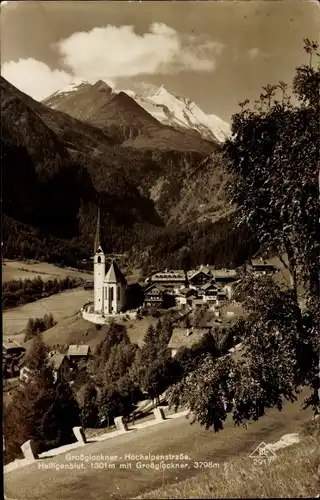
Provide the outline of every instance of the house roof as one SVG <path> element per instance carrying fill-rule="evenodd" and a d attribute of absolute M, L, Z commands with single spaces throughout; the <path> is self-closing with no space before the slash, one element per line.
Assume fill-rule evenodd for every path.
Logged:
<path fill-rule="evenodd" d="M 178 349 L 181 347 L 191 347 L 197 343 L 201 341 L 207 332 L 205 329 L 199 328 L 189 328 L 191 329 L 183 328 L 174 328 L 171 338 L 168 345 L 168 348 L 173 349 Z"/>
<path fill-rule="evenodd" d="M 210 269 L 204 268 L 202 269 L 200 269 L 194 272 L 194 270 L 188 277 L 188 279 L 191 280 L 197 276 L 197 275 L 202 274 L 206 275 L 209 279 L 212 273 L 211 273 Z"/>
<path fill-rule="evenodd" d="M 201 289 L 205 291 L 211 288 L 211 287 L 217 289 L 217 288 L 216 284 L 211 282 L 212 283 L 208 283 L 202 286 Z"/>
<path fill-rule="evenodd" d="M 112 262 L 103 282 L 106 283 L 120 283 L 124 285 L 126 285 L 126 280 L 124 276 L 115 261 L 112 261 Z"/>
<path fill-rule="evenodd" d="M 21 350 L 25 350 L 19 343 L 14 340 L 10 340 L 6 342 L 3 342 L 3 348 L 7 350 L 14 348 L 14 349 L 21 348 Z"/>
<path fill-rule="evenodd" d="M 152 291 L 152 290 L 156 288 L 157 289 L 161 291 L 161 292 L 165 292 L 166 291 L 165 288 L 164 288 L 160 285 L 153 284 L 149 286 L 144 290 L 145 295 L 146 294 L 147 294 Z"/>
<path fill-rule="evenodd" d="M 86 356 L 89 354 L 90 346 L 88 345 L 69 345 L 67 356 Z"/>
<path fill-rule="evenodd" d="M 222 269 L 220 270 L 214 270 L 213 272 L 213 276 L 215 280 L 228 278 L 237 279 L 237 273 L 235 269 Z"/>
<path fill-rule="evenodd" d="M 164 271 L 160 271 L 152 275 L 151 278 L 152 281 L 159 280 L 165 281 L 166 279 L 167 281 L 174 280 L 185 280 L 185 275 L 183 270 L 166 270 Z"/>
<path fill-rule="evenodd" d="M 65 354 L 58 353 L 54 351 L 51 351 L 49 354 L 49 362 L 53 367 L 53 369 L 57 371 L 60 367 L 66 356 Z"/>

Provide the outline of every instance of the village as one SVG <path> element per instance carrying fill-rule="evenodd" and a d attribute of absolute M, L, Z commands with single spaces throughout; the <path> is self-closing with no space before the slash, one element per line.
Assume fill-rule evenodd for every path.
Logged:
<path fill-rule="evenodd" d="M 169 313 L 175 324 L 167 347 L 174 358 L 179 349 L 199 343 L 205 336 L 216 328 L 227 328 L 236 320 L 245 313 L 240 303 L 235 300 L 235 290 L 240 281 L 240 273 L 247 272 L 257 275 L 273 274 L 279 272 L 279 268 L 261 259 L 254 259 L 241 270 L 233 269 L 217 269 L 213 266 L 203 265 L 191 270 L 173 270 L 165 269 L 154 272 L 141 283 L 132 283 L 128 284 L 116 261 L 112 260 L 105 274 L 106 258 L 99 243 L 94 256 L 94 282 L 86 281 L 84 288 L 92 290 L 93 300 L 83 305 L 80 312 L 84 320 L 99 326 L 123 322 L 129 319 L 133 322 L 139 323 L 141 317 L 153 319 L 161 317 Z M 76 344 L 64 345 L 62 349 L 56 349 L 49 352 L 49 358 L 55 374 L 55 379 L 72 381 L 75 377 L 79 363 L 86 363 L 90 356 L 90 346 L 83 342 Z M 8 339 L 3 344 L 3 375 L 7 381 L 19 379 L 25 383 L 32 373 L 24 361 L 26 348 L 14 339 Z"/>

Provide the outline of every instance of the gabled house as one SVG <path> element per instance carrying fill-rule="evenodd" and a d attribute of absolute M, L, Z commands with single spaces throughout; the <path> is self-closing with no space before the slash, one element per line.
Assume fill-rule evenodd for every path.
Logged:
<path fill-rule="evenodd" d="M 153 284 L 152 284 L 145 289 L 144 296 L 144 307 L 147 308 L 161 308 L 164 306 L 165 292 L 165 288 L 161 286 Z"/>
<path fill-rule="evenodd" d="M 8 341 L 3 343 L 3 354 L 14 357 L 20 357 L 25 352 L 25 348 L 23 348 L 18 342 L 10 340 Z"/>
<path fill-rule="evenodd" d="M 267 262 L 262 259 L 252 259 L 250 264 L 247 267 L 248 272 L 252 272 L 257 275 L 261 275 L 272 274 L 276 272 L 278 272 L 278 268 L 272 264 L 268 264 Z"/>
<path fill-rule="evenodd" d="M 168 344 L 168 348 L 171 352 L 171 356 L 174 357 L 179 349 L 183 347 L 189 348 L 196 344 L 201 342 L 204 338 L 208 331 L 207 329 L 199 328 L 174 328 L 172 334 L 171 338 Z"/>
<path fill-rule="evenodd" d="M 54 378 L 55 382 L 64 381 L 69 381 L 71 376 L 72 368 L 72 364 L 66 354 L 62 354 L 55 351 L 51 351 L 48 356 L 49 360 L 49 365 L 50 363 L 53 369 Z"/>
<path fill-rule="evenodd" d="M 69 345 L 68 349 L 67 354 L 68 357 L 71 362 L 76 364 L 80 362 L 81 361 L 87 361 L 90 354 L 90 346 L 86 345 Z"/>
<path fill-rule="evenodd" d="M 55 383 L 56 382 L 64 381 L 68 382 L 70 379 L 72 371 L 72 363 L 68 358 L 66 354 L 61 354 L 55 351 L 51 351 L 48 355 L 48 362 L 51 366 L 53 370 L 53 375 Z M 34 372 L 27 364 L 23 364 L 20 371 L 20 378 L 23 382 L 28 383 L 32 378 Z"/>
<path fill-rule="evenodd" d="M 208 304 L 209 307 L 216 306 L 218 305 L 218 289 L 215 283 L 211 282 L 206 284 L 201 287 L 202 299 L 204 304 Z"/>
<path fill-rule="evenodd" d="M 190 287 L 195 287 L 196 289 L 200 288 L 205 284 L 211 281 L 212 281 L 213 277 L 211 272 L 212 271 L 207 268 L 200 268 L 200 269 L 194 272 L 189 274 L 188 279 Z"/>
<path fill-rule="evenodd" d="M 160 271 L 153 274 L 150 278 L 150 284 L 154 284 L 162 287 L 169 291 L 174 291 L 172 290 L 177 289 L 184 288 L 187 284 L 187 278 L 185 272 L 182 270 L 169 270 L 165 269 L 164 271 Z"/>
<path fill-rule="evenodd" d="M 218 270 L 214 270 L 212 271 L 213 277 L 216 283 L 221 285 L 224 284 L 233 283 L 239 279 L 237 271 L 234 269 L 220 269 Z"/>
<path fill-rule="evenodd" d="M 25 352 L 25 348 L 23 348 L 20 344 L 15 341 L 11 341 L 4 342 L 3 345 L 2 361 L 3 369 L 3 379 L 12 378 L 19 376 L 20 370 L 20 364 Z"/>
<path fill-rule="evenodd" d="M 176 303 L 182 307 L 187 305 L 191 306 L 194 299 L 198 297 L 198 291 L 192 288 L 182 288 L 176 296 Z"/>

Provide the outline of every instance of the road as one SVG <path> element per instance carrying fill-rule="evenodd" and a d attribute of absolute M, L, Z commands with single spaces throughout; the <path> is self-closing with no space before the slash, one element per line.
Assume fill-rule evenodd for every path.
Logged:
<path fill-rule="evenodd" d="M 86 464 L 83 460 L 72 460 L 65 454 L 38 461 L 29 466 L 11 472 L 5 475 L 5 492 L 7 497 L 19 500 L 37 500 L 41 499 L 52 500 L 102 500 L 120 498 L 132 498 L 157 488 L 165 484 L 172 484 L 202 472 L 194 462 L 207 461 L 221 464 L 238 456 L 250 455 L 261 442 L 274 442 L 285 434 L 298 431 L 303 421 L 310 419 L 311 413 L 301 410 L 298 403 L 287 403 L 283 411 L 271 410 L 263 419 L 250 425 L 247 429 L 234 427 L 232 422 L 228 423 L 224 431 L 217 433 L 205 430 L 197 424 L 191 425 L 189 421 L 183 417 L 101 442 L 97 442 L 82 448 L 78 448 L 69 453 L 79 456 L 83 452 L 86 456 L 102 454 L 114 457 L 110 461 L 106 459 L 95 461 L 91 458 Z M 139 468 L 140 460 L 126 459 L 125 454 L 184 454 L 189 456 L 189 460 L 171 460 L 172 464 L 183 463 L 188 464 L 185 469 L 156 470 Z M 55 470 L 56 465 L 60 466 L 71 463 L 83 467 L 82 469 L 66 470 Z M 96 468 L 99 462 L 114 464 L 114 468 Z M 131 468 L 126 469 L 120 468 L 120 463 L 131 463 Z M 141 463 L 151 464 L 147 459 Z M 43 469 L 47 464 L 49 469 Z M 166 465 L 171 461 L 166 460 Z"/>

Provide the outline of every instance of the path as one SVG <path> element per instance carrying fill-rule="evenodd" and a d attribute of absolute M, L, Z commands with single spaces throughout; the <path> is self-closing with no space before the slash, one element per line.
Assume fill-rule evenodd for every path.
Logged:
<path fill-rule="evenodd" d="M 302 422 L 310 419 L 310 412 L 302 411 L 298 403 L 287 403 L 282 413 L 271 409 L 263 419 L 249 426 L 248 430 L 236 428 L 229 422 L 225 430 L 216 434 L 212 431 L 206 431 L 197 424 L 191 425 L 184 417 L 170 420 L 164 423 L 110 439 L 106 441 L 97 442 L 70 452 L 79 457 L 81 453 L 92 459 L 86 463 L 82 460 L 72 460 L 65 454 L 38 461 L 31 465 L 5 475 L 5 490 L 8 497 L 20 500 L 75 500 L 89 499 L 102 500 L 116 498 L 132 498 L 166 484 L 174 483 L 204 471 L 194 467 L 194 462 L 209 461 L 215 463 L 221 463 L 240 455 L 248 455 L 263 441 L 270 443 L 279 440 L 284 434 L 298 431 Z M 184 469 L 175 469 L 159 470 L 139 468 L 139 463 L 150 464 L 151 461 L 127 460 L 125 455 L 144 454 L 188 454 L 191 460 L 183 460 L 188 466 Z M 91 456 L 99 454 L 113 456 L 112 460 L 102 459 L 94 461 Z M 70 463 L 84 467 L 81 469 L 67 470 L 60 467 Z M 96 468 L 99 462 L 114 464 L 114 468 Z M 119 464 L 131 462 L 131 468 L 121 469 Z M 171 463 L 178 464 L 177 460 Z M 47 464 L 49 469 L 44 468 Z"/>

